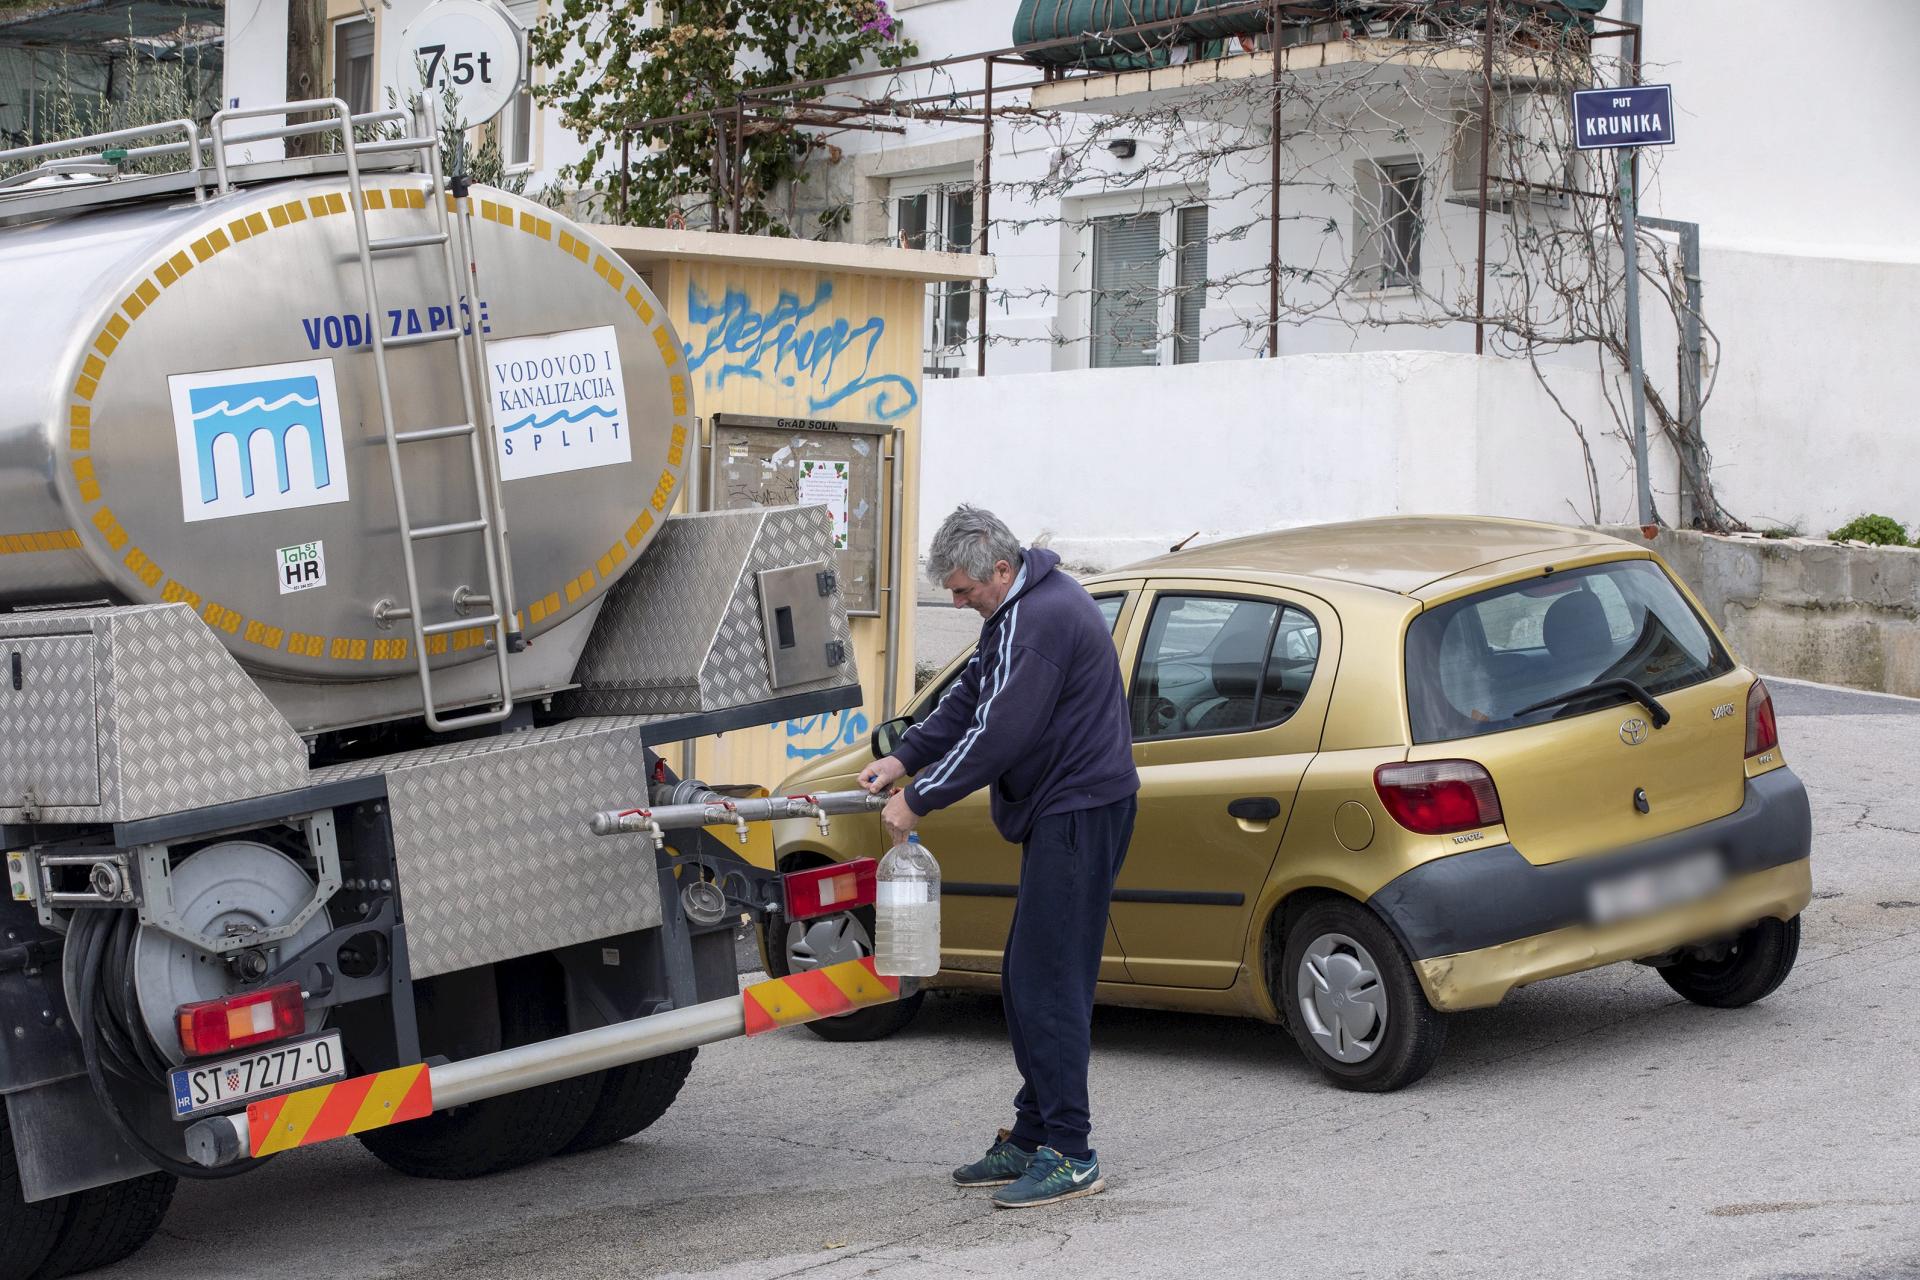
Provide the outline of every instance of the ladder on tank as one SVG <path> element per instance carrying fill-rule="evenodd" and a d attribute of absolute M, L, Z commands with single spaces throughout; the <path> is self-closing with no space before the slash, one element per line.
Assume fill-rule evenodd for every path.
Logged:
<path fill-rule="evenodd" d="M 318 124 L 271 130 L 266 136 L 338 130 L 342 141 L 358 259 L 370 317 L 371 349 L 402 548 L 406 595 L 404 605 L 382 600 L 373 612 L 378 625 L 409 624 L 425 719 L 430 730 L 443 732 L 498 723 L 510 717 L 514 704 L 508 657 L 525 646 L 515 609 L 500 481 L 493 453 L 497 434 L 486 394 L 477 285 L 463 321 L 456 250 L 471 282 L 476 280 L 465 190 L 458 192 L 459 213 L 450 215 L 448 190 L 440 162 L 438 123 L 430 101 L 416 100 L 407 136 L 360 142 L 354 135 L 355 118 L 343 100 L 327 99 L 221 111 L 210 122 L 211 148 L 221 194 L 229 190 L 224 131 L 228 120 L 305 112 L 324 117 Z M 387 363 L 389 351 L 451 342 L 458 366 L 464 416 L 458 423 L 397 428 Z M 414 525 L 408 502 L 404 450 L 415 444 L 459 438 L 468 442 L 478 516 L 428 525 Z M 388 255 L 432 250 L 444 272 L 449 329 L 388 336 L 385 331 L 375 264 Z M 359 160 L 361 156 L 415 151 L 429 180 L 426 199 L 435 227 L 426 233 L 372 238 Z M 481 694 L 482 710 L 445 715 L 435 698 L 430 640 L 474 629 L 485 631 L 497 679 L 497 694 Z M 455 617 L 427 622 L 415 549 L 421 541 L 479 536 L 484 548 L 486 579 L 484 592 L 462 583 L 448 594 Z M 479 617 L 464 616 L 470 606 L 485 610 Z M 376 118 L 397 119 L 403 113 L 387 112 Z"/>

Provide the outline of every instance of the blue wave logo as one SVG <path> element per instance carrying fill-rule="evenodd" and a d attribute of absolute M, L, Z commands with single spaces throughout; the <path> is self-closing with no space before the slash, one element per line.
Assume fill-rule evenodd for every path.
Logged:
<path fill-rule="evenodd" d="M 613 410 L 597 405 L 593 405 L 572 413 L 562 410 L 541 419 L 532 413 L 501 428 L 502 432 L 506 433 L 530 427 L 536 431 L 558 423 L 577 423 L 591 416 L 598 416 L 610 419 L 618 417 Z"/>
<path fill-rule="evenodd" d="M 213 451 L 220 438 L 231 438 L 237 447 L 243 497 L 252 498 L 256 492 L 251 443 L 262 432 L 267 433 L 272 443 L 278 492 L 286 495 L 293 488 L 289 468 L 289 435 L 300 428 L 310 457 L 314 492 L 327 489 L 332 483 L 318 379 L 311 375 L 192 388 L 189 393 L 201 502 L 211 504 L 220 498 Z"/>

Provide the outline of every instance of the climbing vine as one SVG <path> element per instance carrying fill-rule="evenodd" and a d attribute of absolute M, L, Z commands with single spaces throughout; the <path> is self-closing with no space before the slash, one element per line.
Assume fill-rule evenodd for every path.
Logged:
<path fill-rule="evenodd" d="M 757 118 L 742 129 L 726 114 L 677 119 L 736 107 L 745 91 L 843 75 L 866 66 L 897 67 L 919 53 L 882 0 L 562 0 L 531 34 L 532 57 L 548 71 L 539 99 L 558 108 L 562 122 L 588 144 L 586 154 L 563 175 L 591 193 L 598 217 L 625 224 L 662 225 L 701 216 L 737 231 L 791 235 L 791 228 L 767 206 L 772 193 L 801 176 L 810 157 L 831 145 L 781 118 Z M 740 217 L 729 216 L 737 191 Z"/>

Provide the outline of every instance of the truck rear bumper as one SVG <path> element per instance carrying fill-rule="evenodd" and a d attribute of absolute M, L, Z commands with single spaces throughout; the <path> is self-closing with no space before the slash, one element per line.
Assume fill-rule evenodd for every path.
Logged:
<path fill-rule="evenodd" d="M 738 1036 L 754 1034 L 896 1000 L 911 992 L 914 980 L 879 975 L 870 957 L 750 986 L 737 995 L 449 1063 L 406 1066 L 258 1101 L 242 1112 L 212 1116 L 191 1125 L 185 1137 L 189 1156 L 206 1167 L 216 1167 L 422 1117 L 437 1111 Z"/>

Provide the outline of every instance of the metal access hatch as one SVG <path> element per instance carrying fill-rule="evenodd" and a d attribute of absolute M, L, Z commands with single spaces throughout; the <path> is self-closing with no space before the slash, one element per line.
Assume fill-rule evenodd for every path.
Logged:
<path fill-rule="evenodd" d="M 97 805 L 100 801 L 100 776 L 95 708 L 94 637 L 87 634 L 9 638 L 0 642 L 0 720 L 9 730 L 0 734 L 0 805 L 34 810 L 48 806 Z"/>

